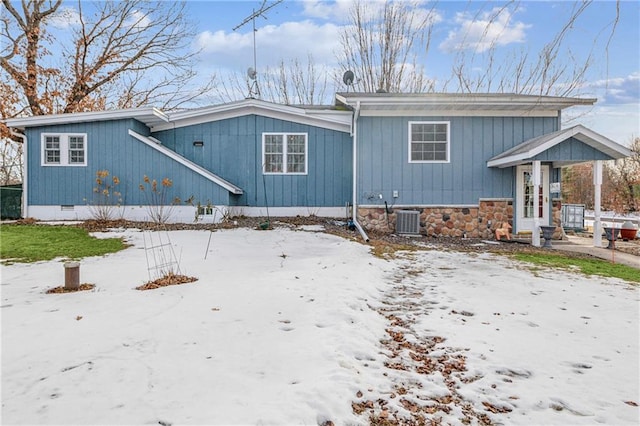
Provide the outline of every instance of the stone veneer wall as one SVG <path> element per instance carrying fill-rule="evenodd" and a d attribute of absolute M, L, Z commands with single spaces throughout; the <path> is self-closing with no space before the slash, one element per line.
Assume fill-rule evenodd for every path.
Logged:
<path fill-rule="evenodd" d="M 420 234 L 428 236 L 445 237 L 490 238 L 494 236 L 494 231 L 501 222 L 507 221 L 513 224 L 513 199 L 492 200 L 480 200 L 479 207 L 436 207 L 394 208 L 391 213 L 386 213 L 384 207 L 358 207 L 358 221 L 366 230 L 381 232 L 395 232 L 396 216 L 396 210 L 411 210 L 420 212 Z"/>
<path fill-rule="evenodd" d="M 482 238 L 493 238 L 495 234 L 495 229 L 499 228 L 502 222 L 508 222 L 512 227 L 514 224 L 513 218 L 514 212 L 512 199 L 481 199 L 479 203 L 480 207 L 480 226 L 482 229 Z"/>
<path fill-rule="evenodd" d="M 396 216 L 396 210 L 411 210 L 420 212 L 420 235 L 443 237 L 494 238 L 495 229 L 503 222 L 507 220 L 513 227 L 513 199 L 485 199 L 479 201 L 479 207 L 436 207 L 394 208 L 391 213 L 386 214 L 384 207 L 362 207 L 358 209 L 358 221 L 366 230 L 380 232 L 395 232 Z M 562 199 L 552 199 L 552 210 L 551 223 L 557 227 L 553 237 L 555 240 L 563 237 L 561 213 Z"/>

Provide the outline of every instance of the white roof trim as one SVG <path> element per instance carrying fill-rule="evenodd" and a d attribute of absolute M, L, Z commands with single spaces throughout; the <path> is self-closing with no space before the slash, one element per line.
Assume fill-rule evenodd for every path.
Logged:
<path fill-rule="evenodd" d="M 344 132 L 350 132 L 352 111 L 310 109 L 277 104 L 254 99 L 247 99 L 240 101 L 170 114 L 169 118 L 170 122 L 157 124 L 151 128 L 153 132 L 199 124 L 254 114 L 276 119 L 284 120 Z"/>
<path fill-rule="evenodd" d="M 615 159 L 623 158 L 631 156 L 631 151 L 627 148 L 581 125 L 577 125 L 570 128 L 545 135 L 531 139 L 520 144 L 491 159 L 487 163 L 487 167 L 499 167 L 503 168 L 527 162 L 539 154 L 572 137 Z M 526 149 L 529 144 L 530 148 Z"/>
<path fill-rule="evenodd" d="M 414 105 L 413 109 L 409 109 L 402 107 L 395 109 L 371 109 L 362 111 L 360 115 L 364 117 L 559 117 L 559 111 L 555 109 L 551 110 L 542 110 L 520 109 L 510 108 L 512 109 L 481 109 L 481 107 L 470 109 L 443 109 L 438 106 L 425 106 Z"/>
<path fill-rule="evenodd" d="M 465 107 L 469 109 L 503 109 L 507 108 L 539 110 L 558 110 L 577 105 L 592 105 L 596 102 L 596 98 L 576 98 L 547 96 L 490 93 L 486 94 L 464 93 L 425 93 L 403 94 L 379 93 L 337 93 L 335 97 L 337 101 L 345 105 L 353 106 L 360 101 L 362 108 L 374 109 L 399 107 L 406 109 L 414 109 L 406 107 L 412 107 L 450 109 L 461 109 Z"/>
<path fill-rule="evenodd" d="M 150 127 L 157 123 L 168 122 L 169 118 L 164 112 L 154 107 L 143 107 L 145 108 L 126 109 L 114 110 L 58 114 L 24 117 L 6 119 L 5 122 L 8 127 L 23 129 L 28 127 L 32 127 L 63 124 L 69 124 L 81 122 L 87 122 L 126 119 L 135 119 L 141 121 Z"/>
<path fill-rule="evenodd" d="M 154 149 L 169 157 L 204 177 L 234 194 L 238 195 L 243 194 L 243 190 L 200 166 L 181 156 L 175 152 L 157 142 L 157 139 L 143 136 L 134 131 L 129 129 L 129 135 L 144 143 Z"/>

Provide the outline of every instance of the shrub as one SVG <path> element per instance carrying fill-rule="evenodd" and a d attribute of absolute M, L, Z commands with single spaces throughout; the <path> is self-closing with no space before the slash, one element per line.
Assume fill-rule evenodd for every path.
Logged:
<path fill-rule="evenodd" d="M 120 183 L 118 176 L 110 176 L 109 170 L 98 170 L 96 173 L 95 183 L 96 185 L 93 189 L 93 196 L 90 202 L 86 200 L 92 219 L 102 221 L 106 221 L 114 219 L 115 214 L 122 204 L 122 194 L 116 189 Z"/>

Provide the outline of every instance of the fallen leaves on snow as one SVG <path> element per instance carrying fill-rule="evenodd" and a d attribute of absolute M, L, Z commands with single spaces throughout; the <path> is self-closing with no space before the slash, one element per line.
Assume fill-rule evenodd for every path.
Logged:
<path fill-rule="evenodd" d="M 57 287 L 50 289 L 46 291 L 46 294 L 59 294 L 76 292 L 81 291 L 85 291 L 92 290 L 95 286 L 94 284 L 84 283 L 85 284 L 80 284 L 78 288 L 76 289 L 69 289 L 62 286 Z"/>
<path fill-rule="evenodd" d="M 163 277 L 147 283 L 143 285 L 135 288 L 138 290 L 149 290 L 174 285 L 178 285 L 197 281 L 197 278 L 169 273 Z"/>

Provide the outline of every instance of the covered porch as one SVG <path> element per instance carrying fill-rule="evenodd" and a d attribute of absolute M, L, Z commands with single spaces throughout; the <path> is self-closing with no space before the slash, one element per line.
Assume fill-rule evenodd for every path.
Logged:
<path fill-rule="evenodd" d="M 541 227 L 554 225 L 551 218 L 552 210 L 551 194 L 560 194 L 561 168 L 568 165 L 589 162 L 593 163 L 594 204 L 595 218 L 593 237 L 593 247 L 602 247 L 601 200 L 601 193 L 603 162 L 628 157 L 632 154 L 629 149 L 581 125 L 577 125 L 570 128 L 558 131 L 528 140 L 490 159 L 487 163 L 487 167 L 513 168 L 515 179 L 514 232 L 531 231 L 533 246 L 541 246 L 540 231 Z"/>

